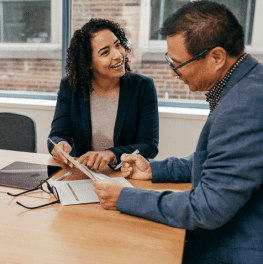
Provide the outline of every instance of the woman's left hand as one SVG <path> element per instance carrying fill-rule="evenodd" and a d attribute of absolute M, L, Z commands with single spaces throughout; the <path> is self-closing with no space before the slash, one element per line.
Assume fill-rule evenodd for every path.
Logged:
<path fill-rule="evenodd" d="M 115 154 L 111 151 L 108 150 L 104 151 L 90 151 L 86 153 L 77 159 L 78 162 L 86 166 L 91 169 L 96 170 L 103 170 L 104 167 L 108 164 L 114 160 Z"/>

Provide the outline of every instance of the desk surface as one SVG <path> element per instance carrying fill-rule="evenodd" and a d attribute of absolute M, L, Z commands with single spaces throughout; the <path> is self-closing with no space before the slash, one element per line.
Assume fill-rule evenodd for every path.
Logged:
<path fill-rule="evenodd" d="M 39 193 L 16 198 L 11 197 L 6 194 L 7 191 L 18 191 L 14 189 L 0 186 L 0 209 L 1 213 L 0 222 L 0 263 L 22 263 L 33 264 L 52 263 L 56 264 L 77 263 L 90 263 L 94 264 L 105 263 L 123 263 L 127 264 L 146 263 L 171 263 L 175 264 L 181 263 L 184 243 L 185 230 L 174 228 L 144 219 L 124 214 L 117 211 L 104 210 L 99 203 L 67 206 L 59 204 L 40 209 L 27 210 L 16 204 L 17 200 L 32 206 L 48 202 L 52 200 L 47 194 Z M 15 161 L 20 161 L 44 164 L 55 164 L 50 155 L 19 152 L 0 150 L 0 169 Z M 149 181 L 141 181 L 129 180 L 136 187 L 146 189 L 174 189 L 183 190 L 190 189 L 190 184 L 153 184 Z M 116 177 L 116 172 L 107 174 Z M 68 170 L 65 168 L 60 174 Z"/>

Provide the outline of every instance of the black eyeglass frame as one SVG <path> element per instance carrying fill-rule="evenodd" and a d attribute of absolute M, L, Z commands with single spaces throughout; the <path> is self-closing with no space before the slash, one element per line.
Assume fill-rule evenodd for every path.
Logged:
<path fill-rule="evenodd" d="M 56 200 L 56 201 L 51 202 L 43 205 L 33 207 L 29 207 L 24 205 L 21 203 L 17 201 L 16 203 L 21 206 L 27 209 L 35 209 L 44 207 L 55 204 L 60 202 L 59 196 L 57 191 L 56 191 L 55 187 L 50 185 L 47 180 L 41 180 L 41 183 L 36 187 L 32 189 L 22 192 L 18 194 L 12 194 L 8 192 L 6 193 L 9 195 L 15 197 L 28 193 L 38 190 L 41 190 L 45 192 L 53 195 Z M 44 187 L 42 187 L 45 182 L 49 191 L 50 192 L 48 192 L 42 188 Z"/>
<path fill-rule="evenodd" d="M 214 48 L 210 48 L 208 49 L 207 49 L 203 51 L 191 59 L 180 65 L 176 67 L 173 64 L 173 62 L 171 58 L 169 57 L 168 53 L 169 52 L 165 53 L 165 58 L 172 70 L 179 76 L 181 76 L 177 70 L 182 67 L 199 58 L 200 56 L 213 49 Z"/>

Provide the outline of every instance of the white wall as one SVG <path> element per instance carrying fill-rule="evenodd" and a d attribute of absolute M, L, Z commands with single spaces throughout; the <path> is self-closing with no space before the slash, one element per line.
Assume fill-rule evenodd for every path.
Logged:
<path fill-rule="evenodd" d="M 160 160 L 170 156 L 183 157 L 192 153 L 195 149 L 199 135 L 208 115 L 208 110 L 192 109 L 159 107 L 160 127 L 160 134 L 159 153 L 156 158 L 156 159 Z M 47 138 L 49 134 L 54 113 L 55 105 L 54 101 L 43 100 L 3 98 L 0 98 L 0 112 L 14 112 L 24 114 L 30 116 L 35 122 L 37 130 L 37 153 L 48 153 L 47 146 Z"/>
<path fill-rule="evenodd" d="M 209 112 L 209 110 L 203 109 L 191 109 L 177 108 L 159 107 L 160 132 L 159 149 L 159 153 L 155 159 L 161 160 L 171 156 L 184 157 L 190 154 L 195 151 L 196 145 L 200 134 Z"/>

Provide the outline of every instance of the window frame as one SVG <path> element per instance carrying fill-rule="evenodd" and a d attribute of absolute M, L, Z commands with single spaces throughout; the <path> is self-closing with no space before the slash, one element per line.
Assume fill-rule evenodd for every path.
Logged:
<path fill-rule="evenodd" d="M 62 31 L 60 35 L 62 34 L 62 42 L 60 46 L 59 52 L 62 59 L 62 78 L 65 74 L 65 68 L 67 52 L 67 49 L 69 45 L 71 36 L 72 24 L 71 16 L 72 12 L 72 0 L 60 0 L 62 16 L 61 25 Z M 145 31 L 145 27 L 141 27 L 140 34 L 140 39 L 139 48 L 137 54 L 140 54 L 140 50 L 141 51 L 145 52 L 145 50 L 152 52 L 145 53 L 149 55 L 149 60 L 158 60 L 159 55 L 160 60 L 164 62 L 164 54 L 166 51 L 166 41 L 152 41 L 149 46 L 148 39 L 145 43 L 145 37 L 149 37 L 149 32 Z M 30 92 L 12 91 L 0 90 L 0 98 L 15 98 L 18 100 L 43 100 L 42 102 L 49 100 L 53 102 L 57 100 L 57 93 Z M 172 109 L 171 107 L 175 108 L 188 109 L 204 109 L 206 112 L 209 108 L 208 103 L 204 101 L 192 100 L 170 99 L 158 99 L 158 103 L 159 107 Z M 150 0 L 141 0 L 141 22 L 143 21 L 142 26 L 145 21 L 146 26 L 150 27 Z M 53 44 L 43 44 L 42 48 L 44 45 L 46 50 L 49 46 L 51 50 Z M 11 52 L 12 56 L 9 58 L 17 58 L 14 55 L 14 51 L 11 46 Z M 28 45 L 28 49 L 32 54 L 32 45 Z M 23 47 L 23 53 L 25 50 L 25 45 L 21 45 L 20 43 L 21 47 Z M 39 43 L 35 45 L 36 51 L 38 48 Z M 10 42 L 8 46 L 9 52 L 10 50 Z M 0 42 L 0 51 L 2 47 Z M 57 0 L 50 0 L 53 1 L 59 1 Z M 1 57 L 1 51 L 0 53 L 0 59 Z M 6 1 L 8 0 L 1 0 Z"/>
<path fill-rule="evenodd" d="M 61 31 L 62 37 L 62 42 L 59 46 L 60 57 L 58 58 L 62 58 L 62 78 L 65 74 L 65 70 L 67 51 L 70 41 L 71 32 L 72 28 L 71 19 L 72 0 L 60 0 L 61 4 L 62 17 L 61 22 L 61 26 L 63 22 L 63 30 L 61 27 L 62 33 Z M 37 100 L 52 100 L 57 101 L 57 93 L 30 92 L 28 91 L 24 92 L 18 91 L 14 91 L 0 90 L 0 98 L 9 98 Z M 54 48 L 52 44 L 43 44 L 41 48 L 45 48 L 45 50 Z M 31 42 L 27 48 L 32 54 L 32 44 L 36 44 Z M 36 51 L 39 47 L 39 44 L 34 45 Z M 21 45 L 23 49 L 23 52 L 25 52 L 25 45 Z M 10 46 L 8 46 L 10 53 L 14 54 L 13 50 L 10 51 Z M 0 42 L 0 49 L 2 52 L 2 47 Z M 13 56 L 9 58 L 17 58 L 13 54 Z M 22 51 L 16 50 L 18 53 Z M 1 57 L 1 51 L 0 53 L 0 59 Z M 58 1 L 56 0 L 50 0 L 53 1 Z M 7 0 L 2 0 L 5 1 Z"/>
<path fill-rule="evenodd" d="M 165 40 L 150 40 L 151 14 L 151 0 L 141 0 L 140 27 L 139 43 L 138 48 L 138 52 L 137 59 L 144 61 L 165 61 L 164 56 L 167 50 L 167 45 Z M 255 7 L 255 11 L 253 29 L 251 45 L 245 45 L 245 50 L 252 55 L 261 63 L 263 63 L 263 36 L 261 33 L 260 29 L 263 23 L 263 19 L 261 15 L 263 11 L 263 0 L 256 0 Z"/>
<path fill-rule="evenodd" d="M 12 58 L 19 59 L 23 59 L 27 58 L 29 59 L 33 58 L 50 59 L 61 59 L 62 41 L 62 23 L 61 16 L 58 16 L 58 14 L 62 14 L 62 0 L 51 0 L 51 43 L 16 43 L 0 42 L 0 58 L 10 59 Z M 0 22 L 3 17 L 3 3 L 12 1 L 13 2 L 22 2 L 19 0 L 0 0 Z M 38 1 L 42 1 L 40 0 L 22 0 L 27 2 Z"/>

